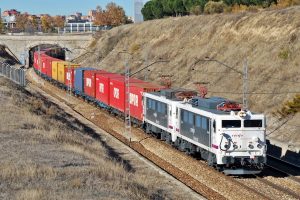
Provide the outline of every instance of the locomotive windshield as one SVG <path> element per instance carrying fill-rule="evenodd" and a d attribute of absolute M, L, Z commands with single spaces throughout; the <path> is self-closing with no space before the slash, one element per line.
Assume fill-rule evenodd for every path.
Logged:
<path fill-rule="evenodd" d="M 244 127 L 262 127 L 262 120 L 244 120 Z"/>
<path fill-rule="evenodd" d="M 241 126 L 241 120 L 222 120 L 222 128 L 240 128 Z"/>

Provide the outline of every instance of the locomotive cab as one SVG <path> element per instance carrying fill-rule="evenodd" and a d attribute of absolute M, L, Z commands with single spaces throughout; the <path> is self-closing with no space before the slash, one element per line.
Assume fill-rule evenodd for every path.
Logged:
<path fill-rule="evenodd" d="M 214 123 L 215 129 L 212 135 L 212 147 L 216 157 L 217 165 L 222 167 L 225 174 L 256 174 L 261 172 L 266 161 L 266 149 L 265 126 L 265 119 L 263 114 L 252 114 L 250 111 L 246 112 L 241 111 L 236 113 L 232 111 L 229 116 L 227 115 L 221 115 L 216 118 Z"/>

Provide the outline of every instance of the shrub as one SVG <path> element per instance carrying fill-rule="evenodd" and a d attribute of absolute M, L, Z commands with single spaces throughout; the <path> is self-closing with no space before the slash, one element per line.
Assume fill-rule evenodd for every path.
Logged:
<path fill-rule="evenodd" d="M 132 54 L 140 50 L 141 46 L 138 44 L 135 43 L 131 45 L 133 46 L 130 47 L 130 53 Z"/>
<path fill-rule="evenodd" d="M 201 6 L 197 5 L 197 6 L 192 7 L 190 11 L 190 13 L 196 15 L 200 15 L 202 13 Z"/>
<path fill-rule="evenodd" d="M 278 53 L 278 57 L 284 60 L 287 60 L 290 56 L 291 53 L 289 49 L 283 49 Z"/>
<path fill-rule="evenodd" d="M 208 14 L 219 13 L 221 13 L 225 11 L 223 10 L 227 7 L 226 6 L 223 1 L 218 2 L 210 1 L 205 5 L 204 10 L 204 12 Z"/>
<path fill-rule="evenodd" d="M 283 107 L 279 110 L 277 111 L 281 116 L 282 117 L 286 117 L 290 115 L 293 115 L 299 112 L 300 112 L 300 94 L 299 94 L 295 95 L 295 96 L 292 101 L 288 101 L 284 103 Z"/>

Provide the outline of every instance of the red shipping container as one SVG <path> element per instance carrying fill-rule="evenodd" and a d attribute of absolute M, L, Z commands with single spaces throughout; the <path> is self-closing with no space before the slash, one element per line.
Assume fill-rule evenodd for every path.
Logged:
<path fill-rule="evenodd" d="M 143 93 L 146 92 L 152 92 L 157 91 L 163 88 L 162 86 L 158 86 L 151 83 L 145 82 L 141 80 L 132 78 L 130 80 L 130 92 L 129 96 L 130 108 L 130 112 L 131 116 L 141 121 L 143 121 Z M 112 78 L 110 81 L 110 101 L 109 105 L 114 108 L 124 113 L 125 107 L 125 79 L 123 78 Z"/>
<path fill-rule="evenodd" d="M 96 76 L 96 92 L 95 90 L 96 98 L 97 100 L 107 105 L 109 105 L 109 96 L 110 88 L 109 90 L 110 83 L 110 79 L 113 78 L 123 78 L 124 80 L 124 76 L 123 76 L 119 74 L 107 72 L 108 73 L 97 73 Z"/>
<path fill-rule="evenodd" d="M 49 73 L 49 69 L 53 70 L 52 69 L 51 64 L 51 59 L 53 59 L 53 58 L 49 56 L 44 54 L 41 58 L 42 66 L 42 73 L 48 75 Z M 51 73 L 52 75 L 52 72 Z"/>
<path fill-rule="evenodd" d="M 158 91 L 164 88 L 163 86 L 155 85 L 151 83 L 145 82 L 141 82 L 143 83 L 131 83 L 130 90 L 129 98 L 130 106 L 130 112 L 131 116 L 141 121 L 143 121 L 144 116 L 143 109 L 143 93 L 146 92 L 153 92 Z"/>
<path fill-rule="evenodd" d="M 68 87 L 74 88 L 74 70 L 77 68 L 72 67 L 70 68 L 65 68 L 65 74 L 64 72 L 65 77 L 64 79 L 65 81 L 65 85 Z"/>
<path fill-rule="evenodd" d="M 39 58 L 41 58 L 41 62 L 42 62 L 42 58 L 44 55 L 44 51 L 40 51 L 40 56 L 39 57 L 39 52 L 37 51 L 35 51 L 34 54 L 34 61 L 33 65 L 35 69 L 40 70 L 39 65 Z"/>
<path fill-rule="evenodd" d="M 84 93 L 89 96 L 95 98 L 96 84 L 96 73 L 107 73 L 106 71 L 100 70 L 85 70 L 84 73 Z"/>

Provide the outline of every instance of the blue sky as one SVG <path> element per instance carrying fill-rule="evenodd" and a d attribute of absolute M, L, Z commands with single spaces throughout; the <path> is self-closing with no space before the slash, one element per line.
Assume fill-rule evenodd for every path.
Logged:
<path fill-rule="evenodd" d="M 83 13 L 83 16 L 87 14 L 90 9 L 95 9 L 98 4 L 103 8 L 105 8 L 105 5 L 110 2 L 114 2 L 121 6 L 125 9 L 126 15 L 133 16 L 133 0 L 0 0 L 0 7 L 2 11 L 14 8 L 22 12 L 27 12 L 31 14 L 40 14 L 61 15 L 68 15 L 73 14 L 78 11 Z M 145 2 L 148 0 L 144 0 Z"/>

